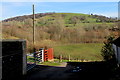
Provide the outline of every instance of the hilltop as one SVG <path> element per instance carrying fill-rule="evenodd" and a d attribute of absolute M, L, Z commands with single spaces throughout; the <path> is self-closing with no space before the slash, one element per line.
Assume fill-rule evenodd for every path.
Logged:
<path fill-rule="evenodd" d="M 77 18 L 75 19 L 85 22 L 83 23 L 96 22 L 115 22 L 118 20 L 116 18 L 106 17 L 107 16 L 98 15 L 94 14 L 96 15 L 90 14 L 91 15 L 86 14 L 74 13 L 37 13 L 39 14 L 35 14 L 35 18 L 38 19 L 42 17 L 49 16 L 51 17 L 49 17 L 50 19 L 56 17 L 54 16 L 60 15 L 66 20 L 73 18 Z M 34 17 L 31 15 L 25 15 L 23 16 L 19 16 L 7 19 L 3 20 L 3 22 L 14 21 L 24 21 L 26 19 L 30 19 L 28 18 L 32 19 Z M 89 20 L 86 20 L 87 19 Z"/>
<path fill-rule="evenodd" d="M 10 18 L 3 20 L 3 22 L 16 21 L 24 21 L 26 19 L 32 18 L 31 19 L 33 18 L 33 15 L 24 15 L 22 16 L 18 16 L 11 18 Z M 39 14 L 35 14 L 35 18 L 39 18 L 47 15 L 54 14 L 52 13 L 37 13 Z"/>

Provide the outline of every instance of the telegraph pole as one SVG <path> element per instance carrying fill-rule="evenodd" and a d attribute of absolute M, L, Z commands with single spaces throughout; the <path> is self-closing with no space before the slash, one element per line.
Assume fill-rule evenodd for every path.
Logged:
<path fill-rule="evenodd" d="M 35 46 L 35 16 L 34 7 L 34 3 L 32 7 L 33 9 L 33 50 L 35 62 L 34 62 L 36 65 L 36 59 Z"/>
<path fill-rule="evenodd" d="M 34 49 L 35 43 L 35 20 L 34 7 L 34 3 L 33 6 L 33 49 L 34 47 L 33 51 L 35 51 L 35 47 Z"/>

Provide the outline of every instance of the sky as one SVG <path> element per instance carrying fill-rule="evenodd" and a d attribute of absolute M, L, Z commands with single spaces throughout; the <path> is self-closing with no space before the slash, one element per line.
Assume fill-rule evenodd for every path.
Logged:
<path fill-rule="evenodd" d="M 118 2 L 120 0 L 0 0 L 3 2 Z"/>
<path fill-rule="evenodd" d="M 35 6 L 35 13 L 44 13 L 49 12 L 64 13 L 76 13 L 91 14 L 91 13 L 94 14 L 103 15 L 109 17 L 117 17 L 118 15 L 118 2 L 41 2 L 43 1 L 39 2 L 13 2 L 15 1 L 11 2 L 3 1 L 0 5 L 1 6 L 3 7 L 0 7 L 0 12 L 2 12 L 2 18 L 1 16 L 0 20 L 2 20 L 13 17 L 18 16 L 27 15 L 32 14 L 32 4 L 36 5 Z"/>

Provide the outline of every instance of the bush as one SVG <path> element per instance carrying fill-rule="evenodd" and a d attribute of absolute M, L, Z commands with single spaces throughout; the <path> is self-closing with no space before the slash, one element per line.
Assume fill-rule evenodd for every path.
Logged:
<path fill-rule="evenodd" d="M 103 53 L 101 55 L 103 56 L 104 60 L 109 62 L 110 61 L 115 61 L 115 56 L 114 49 L 112 47 L 112 43 L 114 39 L 114 37 L 110 37 L 112 36 L 108 37 L 107 41 L 105 42 L 104 43 L 104 47 L 103 45 L 101 52 Z"/>

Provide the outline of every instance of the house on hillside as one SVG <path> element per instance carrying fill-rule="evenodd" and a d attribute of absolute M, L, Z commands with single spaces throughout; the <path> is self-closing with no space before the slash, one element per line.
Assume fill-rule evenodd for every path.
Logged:
<path fill-rule="evenodd" d="M 116 59 L 118 63 L 119 68 L 120 66 L 120 37 L 118 38 L 117 39 L 113 41 L 113 48 L 115 52 Z"/>

